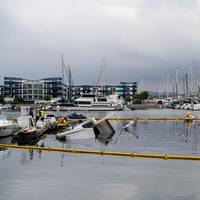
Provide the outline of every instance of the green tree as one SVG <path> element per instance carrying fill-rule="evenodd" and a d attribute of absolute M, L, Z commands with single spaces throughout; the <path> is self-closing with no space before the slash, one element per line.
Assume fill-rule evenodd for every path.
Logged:
<path fill-rule="evenodd" d="M 48 96 L 44 96 L 44 100 L 48 101 L 52 99 Z"/>
<path fill-rule="evenodd" d="M 4 104 L 4 96 L 2 95 L 0 95 L 0 103 L 3 104 Z"/>
<path fill-rule="evenodd" d="M 141 100 L 148 99 L 149 93 L 146 91 L 144 91 L 139 94 Z"/>
<path fill-rule="evenodd" d="M 149 95 L 147 91 L 144 91 L 140 93 L 134 95 L 133 98 L 132 102 L 137 104 L 141 104 L 143 100 L 148 99 Z"/>
<path fill-rule="evenodd" d="M 24 99 L 22 97 L 18 96 L 14 98 L 14 104 L 20 103 L 24 102 Z"/>

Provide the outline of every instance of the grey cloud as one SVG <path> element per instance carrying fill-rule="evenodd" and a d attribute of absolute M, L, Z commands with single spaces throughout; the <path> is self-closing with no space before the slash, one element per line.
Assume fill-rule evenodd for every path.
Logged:
<path fill-rule="evenodd" d="M 200 49 L 200 3 L 196 0 L 137 0 L 133 1 L 129 0 L 122 1 L 118 0 L 99 0 L 95 1 L 89 0 L 84 1 L 78 0 L 53 0 L 49 1 L 45 0 L 41 1 L 25 0 L 2 0 L 0 3 L 0 25 L 1 29 L 0 40 L 0 57 L 1 81 L 5 75 L 10 76 L 18 76 L 26 78 L 41 78 L 51 76 L 58 76 L 61 72 L 60 68 L 61 64 L 60 53 L 64 53 L 65 60 L 66 64 L 71 65 L 75 83 L 91 83 L 97 79 L 103 57 L 106 61 L 106 65 L 108 74 L 108 83 L 117 83 L 121 80 L 134 81 L 146 80 L 143 82 L 150 85 L 163 79 L 167 73 L 173 73 L 176 66 L 182 66 L 189 65 L 193 59 L 199 60 L 198 53 Z"/>

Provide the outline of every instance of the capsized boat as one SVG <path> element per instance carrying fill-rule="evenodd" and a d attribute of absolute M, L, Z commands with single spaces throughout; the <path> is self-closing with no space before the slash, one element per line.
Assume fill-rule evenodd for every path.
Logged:
<path fill-rule="evenodd" d="M 91 118 L 78 125 L 73 127 L 73 126 L 71 127 L 67 130 L 61 133 L 57 133 L 56 136 L 56 137 L 61 139 L 66 137 L 70 139 L 84 139 L 95 138 L 103 140 L 106 139 L 110 139 L 114 135 L 115 131 L 107 119 L 104 118 L 98 121 L 97 121 L 93 118 Z"/>
<path fill-rule="evenodd" d="M 68 130 L 65 131 L 61 133 L 57 133 L 56 136 L 57 138 L 61 138 L 66 137 L 76 139 L 80 139 L 95 138 L 94 132 L 93 129 L 94 125 L 95 127 L 96 121 L 96 120 L 92 118 L 87 120 L 82 123 L 75 126 L 69 126 Z"/>
<path fill-rule="evenodd" d="M 0 116 L 0 137 L 5 137 L 13 135 L 19 128 L 15 122 L 11 120 L 6 119 L 4 116 Z"/>

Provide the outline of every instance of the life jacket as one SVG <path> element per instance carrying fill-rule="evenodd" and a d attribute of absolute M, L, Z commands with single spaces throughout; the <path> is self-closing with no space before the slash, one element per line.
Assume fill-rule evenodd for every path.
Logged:
<path fill-rule="evenodd" d="M 45 117 L 45 115 L 44 111 L 40 111 L 40 117 L 43 118 Z"/>
<path fill-rule="evenodd" d="M 63 117 L 62 119 L 61 117 L 60 124 L 65 125 L 66 125 L 66 121 Z"/>
<path fill-rule="evenodd" d="M 38 110 L 36 112 L 36 117 L 40 117 L 41 116 L 41 112 L 42 111 Z"/>

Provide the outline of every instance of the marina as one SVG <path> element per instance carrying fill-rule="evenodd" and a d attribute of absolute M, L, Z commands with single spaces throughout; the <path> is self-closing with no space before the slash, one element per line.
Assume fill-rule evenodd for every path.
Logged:
<path fill-rule="evenodd" d="M 198 161 L 189 161 L 173 160 L 167 159 L 166 155 L 170 154 L 199 157 L 200 153 L 200 135 L 199 137 L 200 126 L 196 124 L 185 125 L 183 120 L 169 120 L 137 121 L 131 125 L 129 132 L 126 128 L 127 122 L 114 120 L 110 122 L 116 133 L 107 141 L 92 138 L 78 138 L 62 140 L 57 139 L 54 133 L 49 133 L 34 145 L 36 148 L 41 146 L 41 149 L 29 149 L 17 150 L 10 148 L 3 148 L 0 158 L 1 162 L 0 170 L 5 173 L 0 173 L 0 177 L 3 181 L 0 191 L 2 199 L 8 198 L 13 199 L 28 198 L 27 193 L 15 192 L 20 190 L 19 186 L 29 191 L 29 199 L 40 198 L 41 194 L 44 199 L 53 199 L 61 195 L 67 196 L 71 199 L 79 199 L 82 197 L 91 199 L 98 192 L 99 199 L 109 198 L 112 193 L 112 198 L 124 198 L 124 192 L 120 192 L 122 189 L 126 191 L 127 198 L 137 195 L 137 199 L 154 199 L 154 195 L 158 195 L 162 198 L 177 198 L 188 199 L 188 196 L 198 197 L 199 191 L 191 189 L 197 186 L 199 181 L 198 172 Z M 166 109 L 162 109 L 162 113 L 158 110 L 128 111 L 123 111 L 112 114 L 113 119 L 120 116 L 122 118 L 161 117 L 168 117 L 181 118 L 188 112 L 180 110 L 178 111 Z M 106 155 L 106 151 L 119 152 L 135 152 L 135 155 L 152 153 L 165 155 L 162 160 L 157 159 L 132 157 L 129 159 L 125 157 L 111 156 Z M 77 153 L 67 154 L 61 151 L 70 149 L 75 152 L 77 148 L 83 151 L 94 151 L 105 152 L 104 156 L 101 152 L 101 157 L 94 154 L 90 155 Z M 111 114 L 101 111 L 92 113 L 93 117 L 100 118 Z M 7 112 L 7 117 L 20 115 L 20 112 L 16 113 Z M 58 187 L 59 193 L 52 192 L 51 187 Z M 91 118 L 91 112 L 83 112 L 82 114 Z M 51 152 L 51 148 L 61 149 L 60 152 Z M 37 191 L 36 195 L 32 191 L 33 184 Z M 162 179 L 162 184 L 158 181 L 153 181 L 153 185 L 149 184 L 154 180 L 159 180 Z M 82 184 L 86 182 L 87 186 L 83 188 Z M 159 186 L 159 191 L 154 189 Z M 5 193 L 5 188 L 10 191 Z M 46 185 L 42 190 L 42 184 Z M 182 187 L 186 188 L 183 193 Z M 63 116 L 67 113 L 61 112 Z M 198 114 L 193 111 L 193 115 Z M 176 189 L 172 186 L 176 184 Z M 99 191 L 99 187 L 104 188 Z M 41 150 L 44 147 L 46 151 Z"/>
<path fill-rule="evenodd" d="M 200 200 L 200 75 L 199 44 L 200 30 L 199 26 L 200 12 L 200 0 L 186 1 L 177 0 L 169 1 L 148 0 L 104 1 L 100 0 L 74 1 L 70 0 L 64 1 L 2 0 L 0 4 L 0 25 L 1 29 L 0 42 L 0 185 L 0 200 L 54 200 L 59 199 L 80 200 Z"/>

